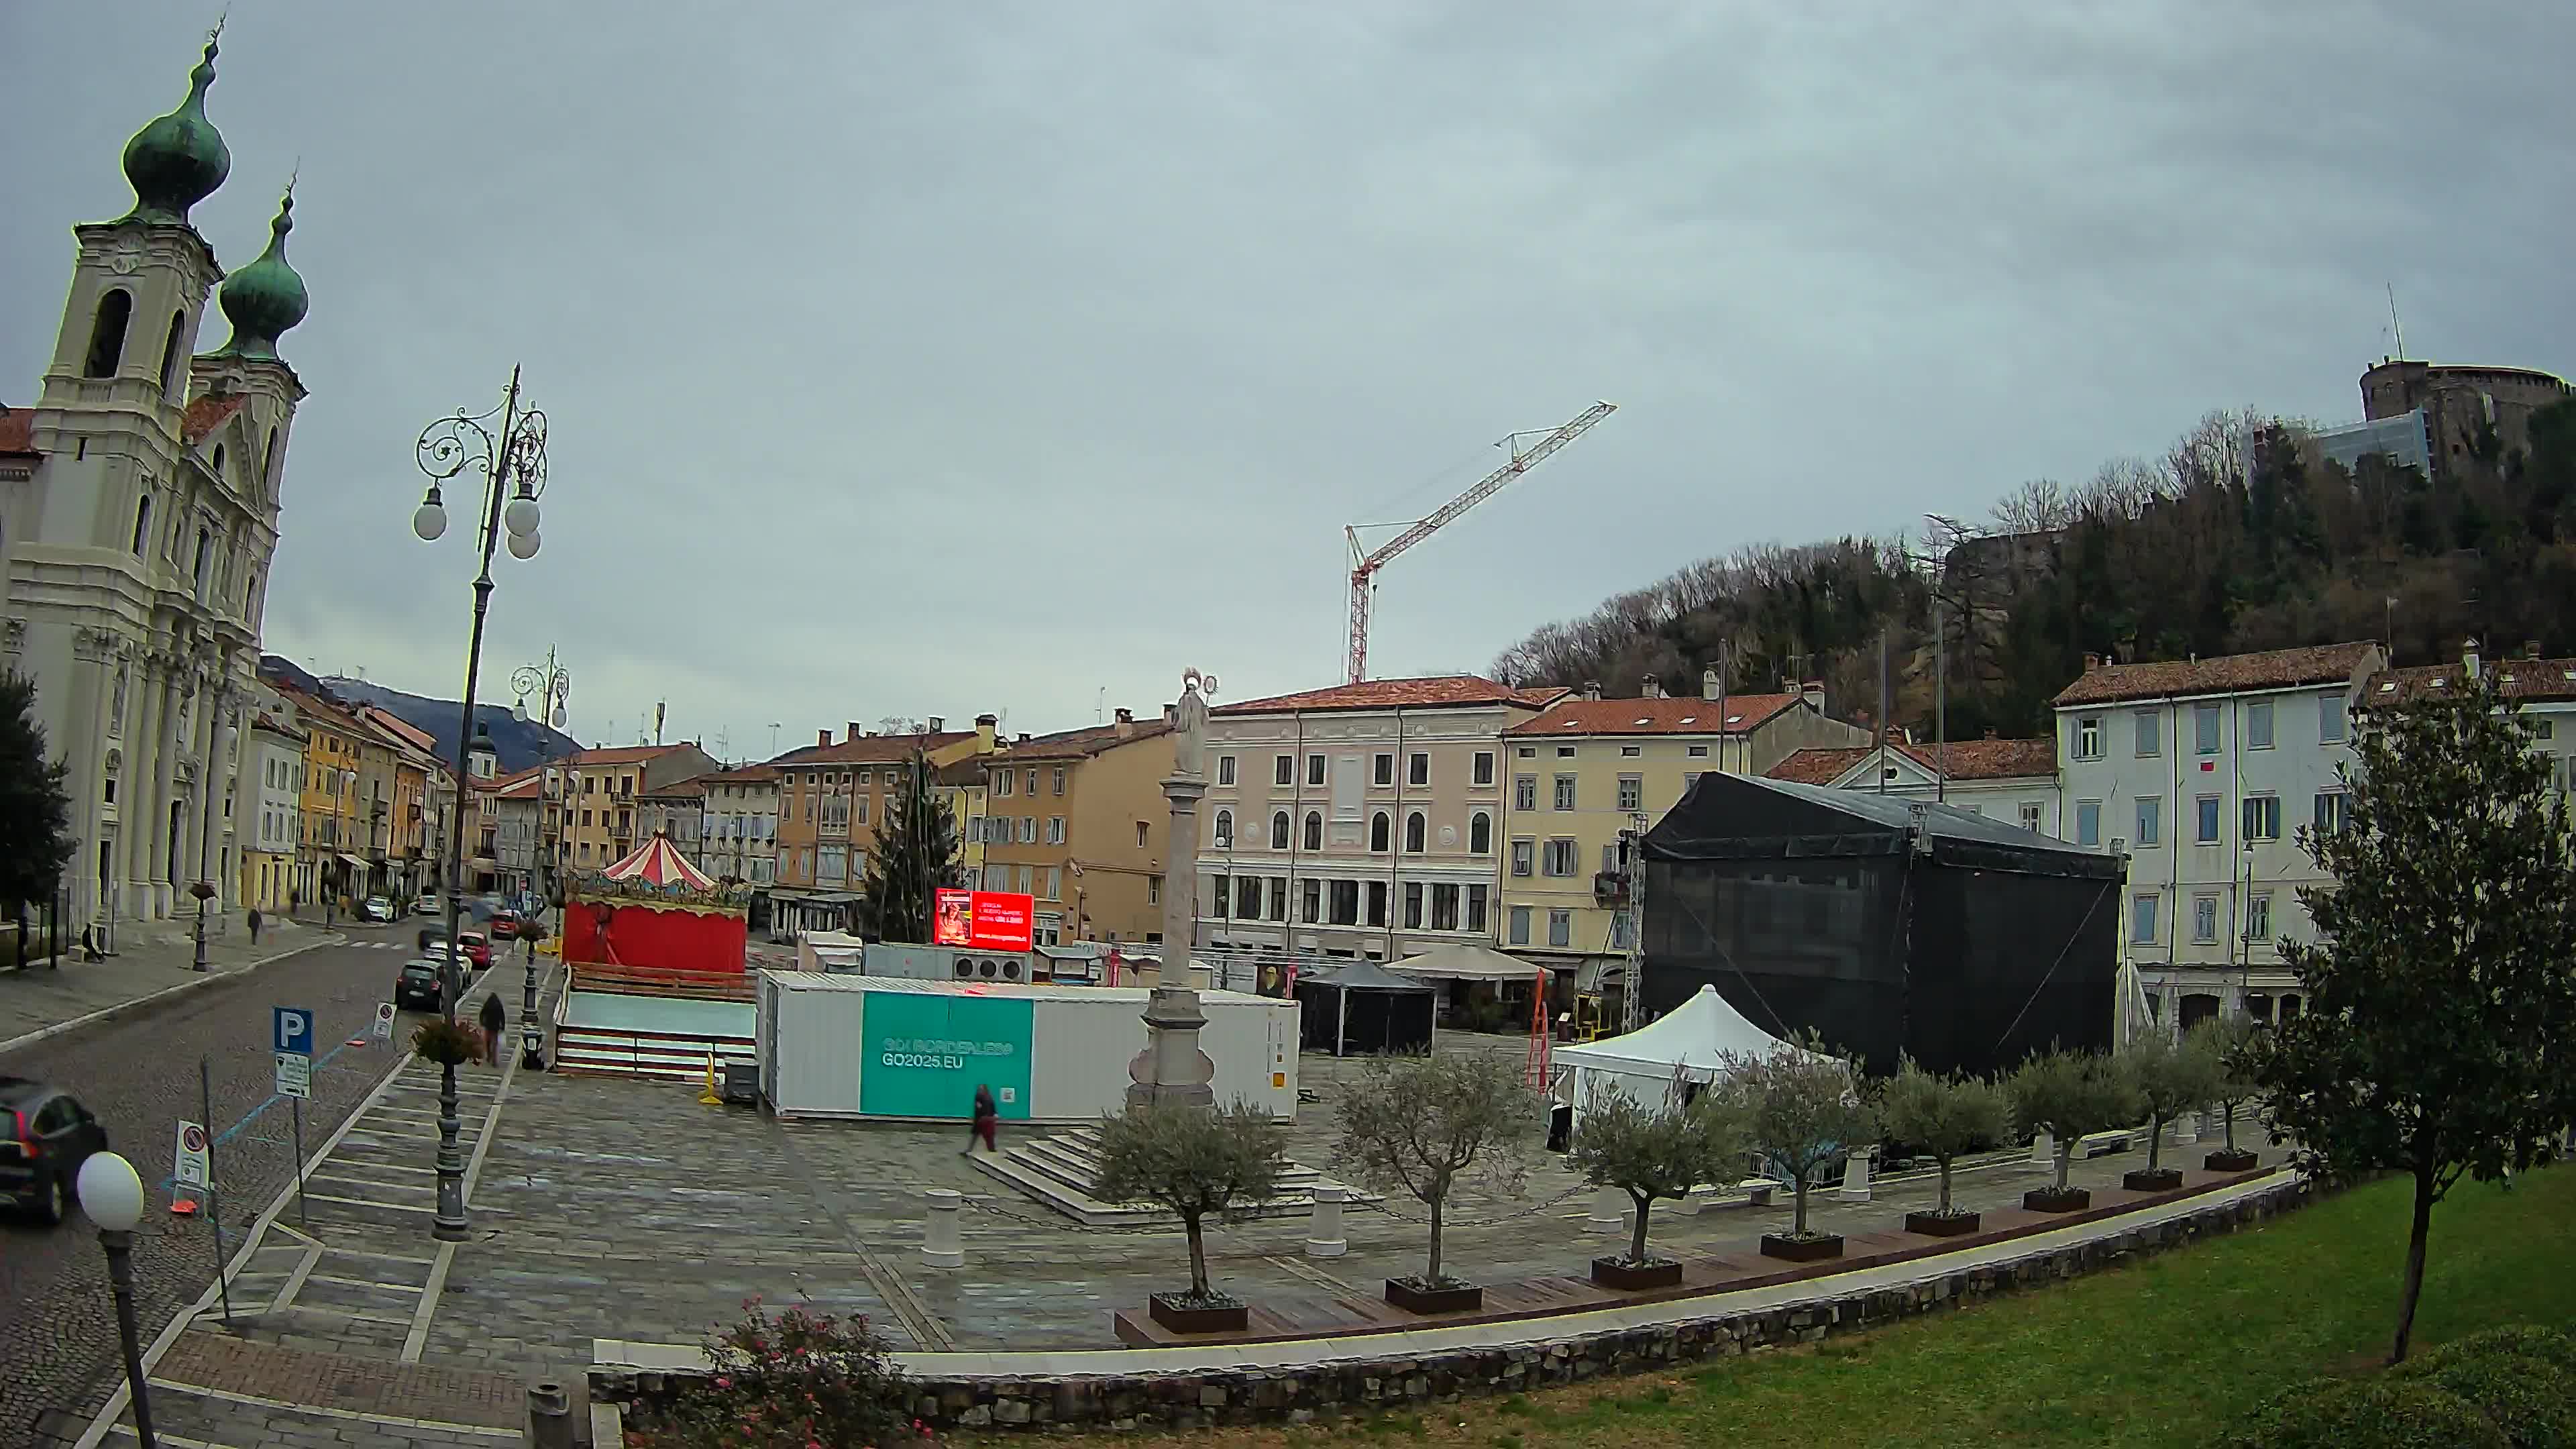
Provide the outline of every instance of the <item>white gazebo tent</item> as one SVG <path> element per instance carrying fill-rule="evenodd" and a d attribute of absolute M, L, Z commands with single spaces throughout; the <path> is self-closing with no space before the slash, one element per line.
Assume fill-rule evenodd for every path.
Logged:
<path fill-rule="evenodd" d="M 1554 1048 L 1554 1061 L 1578 1122 L 1593 1092 L 1614 1086 L 1651 1111 L 1680 1105 L 1676 1092 L 1681 1085 L 1713 1082 L 1721 1062 L 1729 1055 L 1760 1056 L 1794 1048 L 1752 1023 L 1723 998 L 1713 985 L 1704 985 L 1691 999 L 1643 1028 L 1619 1036 Z"/>
<path fill-rule="evenodd" d="M 1536 979 L 1540 966 L 1474 943 L 1453 943 L 1394 962 L 1388 969 L 1421 980 L 1461 980 L 1475 982 L 1528 982 Z"/>

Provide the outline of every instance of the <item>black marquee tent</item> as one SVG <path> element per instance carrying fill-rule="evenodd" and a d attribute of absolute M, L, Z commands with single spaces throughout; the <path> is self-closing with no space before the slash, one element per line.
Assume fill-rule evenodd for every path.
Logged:
<path fill-rule="evenodd" d="M 2053 1043 L 2095 1049 L 2113 1045 L 2116 933 L 2125 862 L 1958 808 L 1881 794 L 1709 773 L 1644 838 L 1643 986 L 1649 1016 L 1669 1011 L 1709 984 L 1751 1022 L 1779 1036 L 1813 1028 L 1835 1049 L 1857 1053 L 1874 1073 L 1892 1072 L 1901 1050 L 1934 1071 L 1996 1072 Z"/>
<path fill-rule="evenodd" d="M 1300 978 L 1295 989 L 1301 1008 L 1301 1048 L 1326 1051 L 1336 1055 L 1429 1052 L 1438 992 L 1432 984 L 1391 972 L 1367 960 L 1355 960 L 1334 970 Z"/>

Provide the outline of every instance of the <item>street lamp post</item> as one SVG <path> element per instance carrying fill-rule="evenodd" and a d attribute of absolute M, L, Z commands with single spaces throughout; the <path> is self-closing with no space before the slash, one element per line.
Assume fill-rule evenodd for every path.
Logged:
<path fill-rule="evenodd" d="M 520 407 L 520 370 L 515 366 L 501 408 L 477 416 L 460 412 L 430 424 L 416 441 L 416 462 L 431 482 L 413 520 L 414 533 L 424 542 L 435 542 L 447 529 L 440 484 L 473 468 L 484 475 L 484 494 L 478 516 L 479 572 L 473 584 L 473 610 L 456 757 L 456 798 L 450 814 L 447 873 L 447 954 L 441 966 L 441 1012 L 452 1026 L 463 985 L 459 944 L 463 906 L 462 853 L 477 686 L 489 598 L 494 588 L 491 559 L 506 530 L 509 553 L 520 560 L 532 559 L 540 549 L 538 501 L 546 482 L 546 417 L 542 411 Z M 464 1203 L 456 1065 L 442 1063 L 433 1237 L 447 1241 L 463 1241 L 470 1231 Z M 483 424 L 498 412 L 498 436 Z"/>
<path fill-rule="evenodd" d="M 562 668 L 551 645 L 544 666 L 526 665 L 514 671 L 510 681 L 517 700 L 513 713 L 522 722 L 529 720 L 528 699 L 532 694 L 538 697 L 537 719 L 558 730 L 568 722 L 569 672 Z M 542 1032 L 538 1023 L 537 1002 L 538 982 L 535 952 L 530 948 L 524 950 L 525 970 L 523 987 L 521 1068 L 544 1071 Z M 531 892 L 535 890 L 542 863 L 539 870 L 532 873 Z M 541 796 L 540 811 L 545 807 Z"/>
<path fill-rule="evenodd" d="M 148 1402 L 148 1385 L 141 1359 L 131 1271 L 131 1237 L 143 1211 L 143 1191 L 137 1173 L 125 1159 L 113 1152 L 99 1151 L 84 1161 L 75 1186 L 83 1211 L 97 1227 L 107 1259 L 127 1378 L 134 1429 L 142 1449 L 156 1449 Z"/>
<path fill-rule="evenodd" d="M 210 882 L 201 879 L 189 887 L 190 894 L 198 901 L 194 932 L 194 955 L 193 970 L 198 973 L 208 972 L 209 966 L 206 951 L 206 908 L 208 900 L 217 893 Z"/>

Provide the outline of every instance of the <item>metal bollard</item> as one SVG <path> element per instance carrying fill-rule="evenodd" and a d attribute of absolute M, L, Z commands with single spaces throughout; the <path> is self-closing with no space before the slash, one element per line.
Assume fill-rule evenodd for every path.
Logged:
<path fill-rule="evenodd" d="M 947 1189 L 929 1189 L 924 1193 L 927 1203 L 924 1240 L 921 1252 L 926 1267 L 961 1268 L 964 1260 L 959 1221 L 962 1193 Z"/>
<path fill-rule="evenodd" d="M 2032 1165 L 2053 1171 L 2056 1163 L 2056 1147 L 2052 1134 L 2044 1129 L 2036 1133 L 2031 1146 L 2030 1161 Z"/>
<path fill-rule="evenodd" d="M 1616 1235 L 1624 1230 L 1626 1216 L 1631 1206 L 1631 1199 L 1623 1189 L 1605 1186 L 1599 1189 L 1588 1212 L 1584 1231 L 1597 1234 Z"/>
<path fill-rule="evenodd" d="M 1343 1224 L 1344 1206 L 1349 1191 L 1345 1186 L 1319 1183 L 1313 1191 L 1313 1208 L 1308 1235 L 1304 1247 L 1305 1255 L 1315 1257 L 1337 1257 L 1346 1254 L 1348 1245 Z"/>
<path fill-rule="evenodd" d="M 1872 1192 L 1869 1154 L 1866 1148 L 1851 1152 L 1846 1159 L 1846 1169 L 1843 1181 L 1836 1194 L 1839 1201 L 1863 1202 L 1872 1200 Z"/>
<path fill-rule="evenodd" d="M 573 1449 L 575 1441 L 569 1394 L 562 1384 L 552 1381 L 540 1381 L 527 1387 L 528 1419 L 525 1442 L 532 1449 Z"/>

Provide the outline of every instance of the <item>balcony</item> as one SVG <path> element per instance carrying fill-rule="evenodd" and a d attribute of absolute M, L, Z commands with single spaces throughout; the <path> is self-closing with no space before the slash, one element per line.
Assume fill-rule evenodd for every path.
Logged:
<path fill-rule="evenodd" d="M 1593 878 L 1593 891 L 1597 906 L 1623 906 L 1630 903 L 1632 896 L 1632 881 L 1629 873 L 1617 871 L 1596 872 Z"/>

